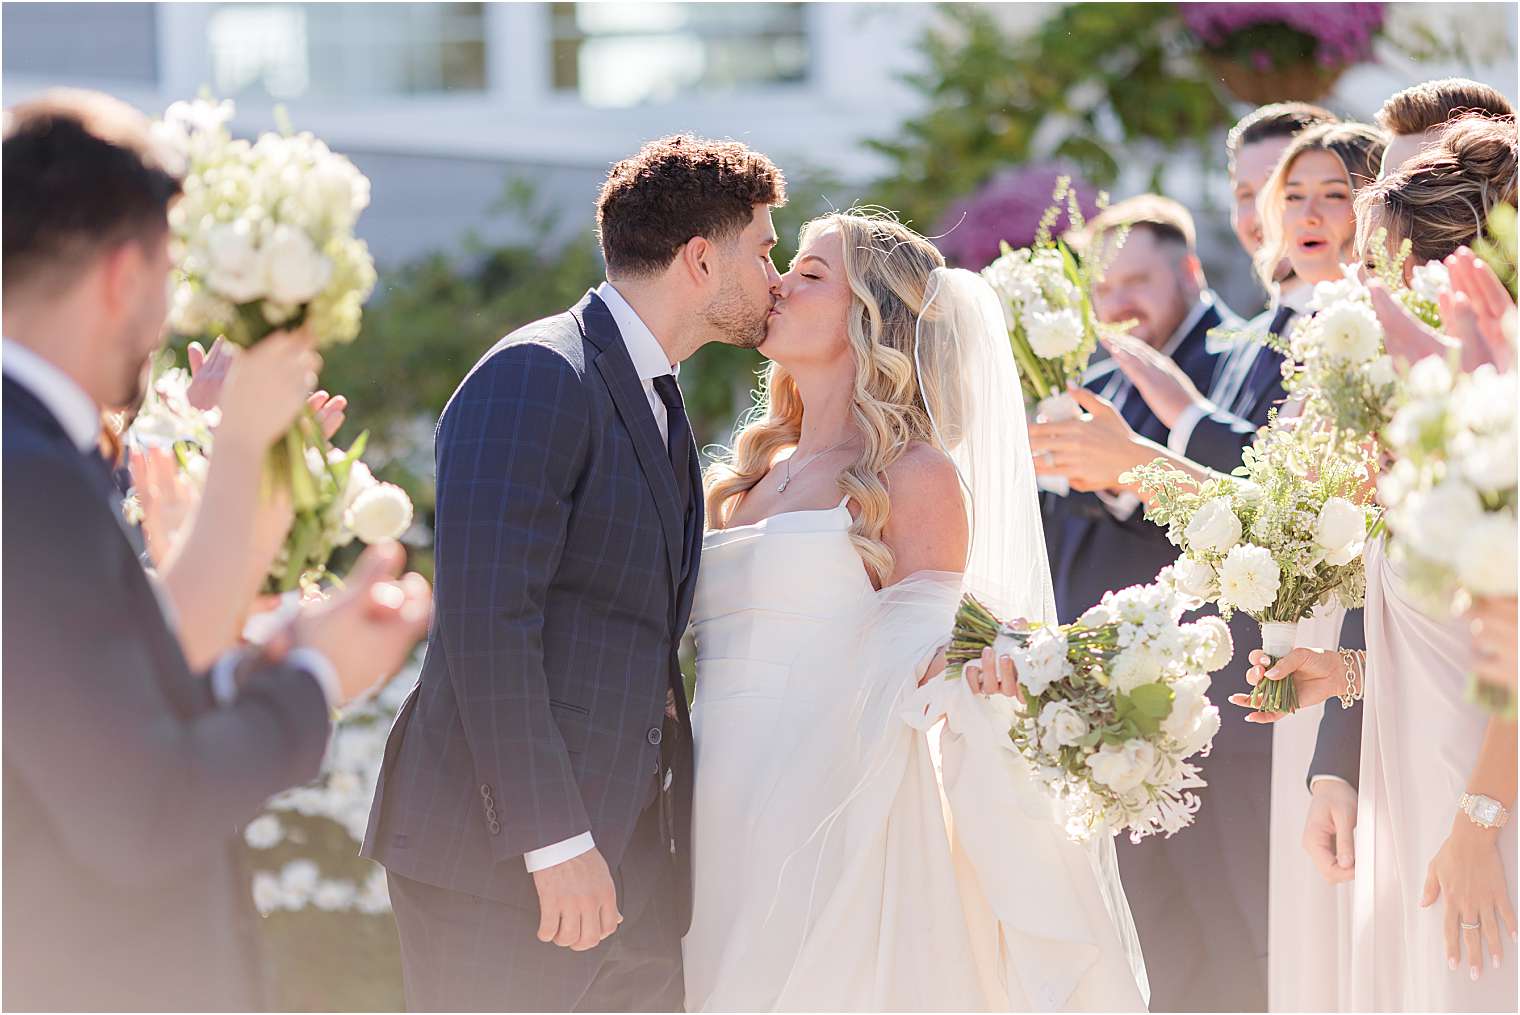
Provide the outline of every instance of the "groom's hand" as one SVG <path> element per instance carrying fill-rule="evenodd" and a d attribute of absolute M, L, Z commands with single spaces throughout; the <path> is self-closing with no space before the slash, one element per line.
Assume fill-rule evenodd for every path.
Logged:
<path fill-rule="evenodd" d="M 623 919 L 618 910 L 615 889 L 608 866 L 599 851 L 594 848 L 565 862 L 534 872 L 533 877 L 540 901 L 541 921 L 537 936 L 540 940 L 581 952 L 594 948 L 614 932 Z"/>

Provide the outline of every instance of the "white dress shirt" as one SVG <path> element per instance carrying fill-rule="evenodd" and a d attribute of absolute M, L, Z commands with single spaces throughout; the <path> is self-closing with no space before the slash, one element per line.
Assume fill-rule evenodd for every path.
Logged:
<path fill-rule="evenodd" d="M 663 442 L 668 443 L 668 411 L 654 387 L 654 378 L 667 375 L 678 376 L 679 367 L 670 363 L 662 346 L 649 328 L 611 282 L 607 280 L 595 291 L 611 313 L 621 335 L 636 373 L 640 380 Z M 524 854 L 526 868 L 530 873 L 563 863 L 595 848 L 593 836 L 589 830 L 576 836 Z"/>
<path fill-rule="evenodd" d="M 26 346 L 5 338 L 0 344 L 0 361 L 4 374 L 35 396 L 59 423 L 71 441 L 84 455 L 98 451 L 101 432 L 101 410 L 89 395 L 63 371 Z M 287 654 L 287 663 L 308 673 L 317 681 L 330 705 L 339 702 L 339 683 L 335 669 L 324 655 L 310 648 L 298 648 Z M 235 669 L 243 654 L 229 651 L 217 660 L 210 675 L 210 685 L 215 701 L 225 705 L 236 698 Z M 177 626 L 172 606 L 157 576 L 150 571 L 147 576 L 171 630 Z"/>

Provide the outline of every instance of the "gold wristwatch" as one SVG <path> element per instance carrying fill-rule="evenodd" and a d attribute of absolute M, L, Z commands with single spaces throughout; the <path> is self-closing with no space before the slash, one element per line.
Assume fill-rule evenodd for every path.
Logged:
<path fill-rule="evenodd" d="M 1509 813 L 1506 808 L 1495 799 L 1481 794 L 1463 793 L 1459 800 L 1459 808 L 1474 824 L 1486 829 L 1501 828 L 1508 821 Z"/>

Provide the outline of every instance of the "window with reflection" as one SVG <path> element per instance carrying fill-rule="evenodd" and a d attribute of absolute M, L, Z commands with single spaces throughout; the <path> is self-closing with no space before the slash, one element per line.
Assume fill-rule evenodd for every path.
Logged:
<path fill-rule="evenodd" d="M 629 4 L 595 3 L 556 3 L 552 5 L 552 72 L 555 91 L 575 94 L 591 107 L 626 107 L 671 100 L 685 93 L 746 90 L 804 82 L 808 74 L 809 51 L 803 3 L 691 3 L 657 2 Z"/>
<path fill-rule="evenodd" d="M 312 96 L 359 97 L 481 91 L 486 87 L 485 5 L 481 3 L 296 3 L 234 3 L 217 5 L 209 18 L 208 39 L 215 92 L 228 97 L 262 96 L 278 100 Z"/>

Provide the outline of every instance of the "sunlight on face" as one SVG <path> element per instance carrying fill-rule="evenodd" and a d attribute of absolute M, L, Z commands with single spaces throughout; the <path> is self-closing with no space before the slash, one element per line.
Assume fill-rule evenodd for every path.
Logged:
<path fill-rule="evenodd" d="M 1288 172 L 1285 186 L 1282 225 L 1287 257 L 1297 275 L 1308 282 L 1333 281 L 1341 276 L 1340 265 L 1351 258 L 1356 225 L 1351 186 L 1345 168 L 1337 156 L 1327 151 L 1306 151 L 1297 158 Z"/>
<path fill-rule="evenodd" d="M 1242 146 L 1237 153 L 1231 181 L 1234 199 L 1231 214 L 1231 223 L 1238 240 L 1248 255 L 1254 257 L 1262 242 L 1262 235 L 1255 198 L 1274 170 L 1282 154 L 1291 142 L 1289 137 L 1267 139 Z"/>
<path fill-rule="evenodd" d="M 779 298 L 769 318 L 766 340 L 759 349 L 763 355 L 793 370 L 800 366 L 826 364 L 849 359 L 847 321 L 853 302 L 853 294 L 845 274 L 843 237 L 838 228 L 831 225 L 811 235 L 799 251 L 789 271 L 780 280 Z"/>

